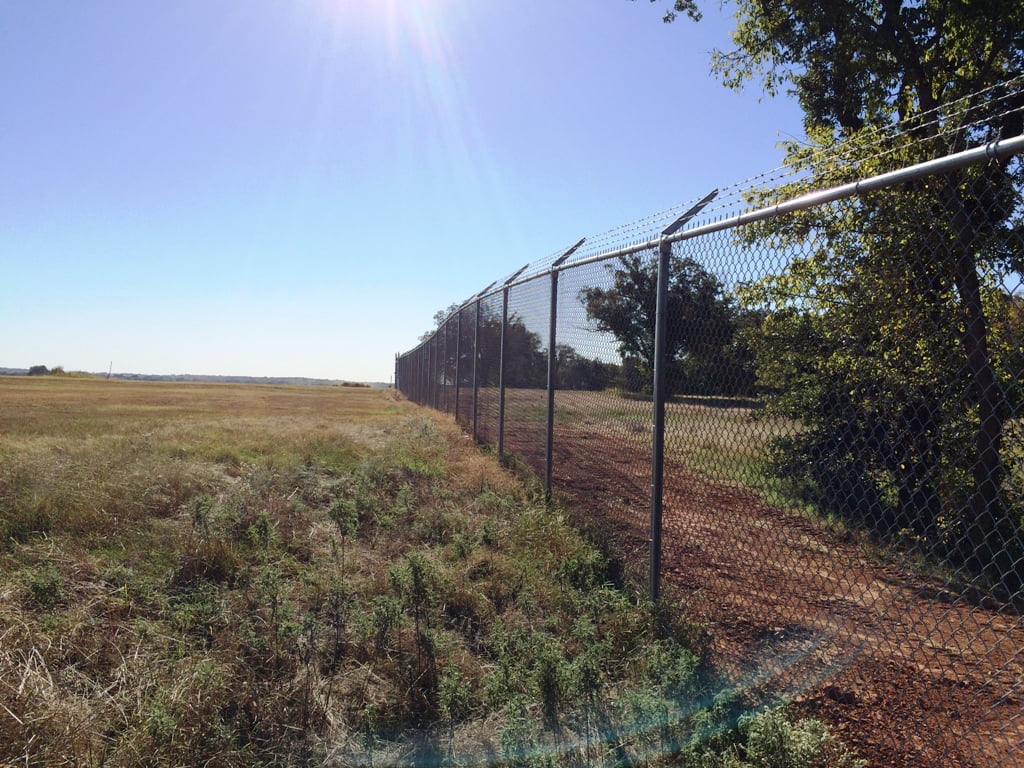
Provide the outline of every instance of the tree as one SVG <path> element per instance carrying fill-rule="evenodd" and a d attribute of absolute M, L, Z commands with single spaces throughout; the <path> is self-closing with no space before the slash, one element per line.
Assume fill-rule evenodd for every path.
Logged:
<path fill-rule="evenodd" d="M 824 126 L 850 132 L 918 115 L 1018 75 L 1024 66 L 1024 6 L 1016 0 L 983 0 L 969 3 L 953 0 L 840 0 L 824 3 L 813 0 L 736 0 L 735 49 L 712 53 L 712 67 L 727 86 L 737 89 L 757 78 L 771 96 L 785 89 L 799 99 L 808 126 Z M 676 0 L 664 19 L 672 22 L 680 11 L 695 20 L 701 19 L 697 4 L 689 0 Z"/>
<path fill-rule="evenodd" d="M 505 386 L 513 388 L 545 388 L 547 377 L 547 354 L 540 335 L 528 329 L 521 317 L 513 312 L 508 318 L 505 336 Z M 482 317 L 480 328 L 480 345 L 482 353 L 478 375 L 483 386 L 498 386 L 500 369 L 501 323 L 500 315 Z"/>
<path fill-rule="evenodd" d="M 670 256 L 667 314 L 666 358 L 667 362 L 666 381 L 671 395 L 685 391 L 696 394 L 733 394 L 740 377 L 728 352 L 736 324 L 736 313 L 732 301 L 723 294 L 722 286 L 716 277 L 692 259 Z M 633 360 L 649 383 L 653 371 L 657 270 L 657 263 L 641 254 L 621 257 L 617 265 L 607 265 L 613 281 L 610 288 L 593 287 L 582 290 L 578 296 L 597 331 L 612 334 L 618 341 L 620 354 L 627 360 Z"/>
<path fill-rule="evenodd" d="M 1008 304 L 998 276 L 1024 268 L 1014 218 L 1021 207 L 1022 163 L 1012 160 L 936 177 L 920 187 L 866 196 L 829 221 L 816 211 L 750 231 L 791 244 L 809 236 L 820 238 L 812 253 L 752 290 L 747 299 L 772 307 L 757 345 L 762 377 L 780 392 L 776 404 L 808 427 L 782 454 L 821 475 L 819 486 L 843 477 L 867 494 L 859 509 L 886 504 L 935 546 L 938 527 L 957 540 L 955 556 L 975 571 L 983 571 L 1013 590 L 1024 582 L 1019 529 L 1006 494 L 1005 426 L 1021 404 L 1009 383 L 1017 376 L 997 313 Z M 878 131 L 885 131 L 888 156 L 910 163 L 983 141 L 1022 133 L 1019 93 L 1001 109 L 978 111 L 1001 93 L 990 89 L 1024 70 L 1024 5 L 1017 0 L 986 0 L 969 4 L 952 0 L 779 0 L 738 0 L 734 51 L 713 53 L 712 68 L 733 89 L 758 79 L 770 95 L 786 90 L 800 101 L 811 146 L 789 145 L 787 162 L 812 171 L 816 187 L 888 169 L 879 161 Z M 805 298 L 798 307 L 790 300 L 797 292 Z M 782 194 L 804 191 L 796 184 Z"/>
<path fill-rule="evenodd" d="M 461 309 L 456 304 L 435 314 L 436 328 L 420 337 L 424 341 L 437 334 L 437 354 L 441 359 L 442 381 L 449 385 L 456 384 L 457 357 L 459 374 L 458 385 L 465 387 L 472 383 L 474 342 L 478 345 L 477 384 L 482 387 L 497 387 L 499 379 L 502 317 L 492 309 L 482 306 L 478 326 L 476 328 L 476 304 L 469 304 Z M 541 336 L 527 328 L 521 317 L 513 313 L 509 316 L 505 334 L 506 360 L 506 386 L 516 388 L 544 388 L 546 384 L 547 356 Z"/>
<path fill-rule="evenodd" d="M 436 331 L 442 327 L 447 319 L 459 311 L 461 305 L 454 303 L 445 308 L 438 311 L 433 315 L 434 328 L 425 332 L 419 337 L 418 341 L 423 342 L 430 338 Z"/>
<path fill-rule="evenodd" d="M 581 356 L 573 346 L 565 344 L 556 344 L 556 387 L 560 389 L 596 391 L 600 391 L 612 386 L 619 373 L 619 366 L 613 363 L 604 362 L 597 358 L 592 359 Z"/>

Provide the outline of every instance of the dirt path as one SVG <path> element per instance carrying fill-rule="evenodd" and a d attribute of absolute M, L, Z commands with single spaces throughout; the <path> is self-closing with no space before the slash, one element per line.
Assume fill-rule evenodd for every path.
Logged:
<path fill-rule="evenodd" d="M 801 714 L 821 717 L 872 766 L 1024 766 L 1024 620 L 1006 607 L 975 605 L 951 590 L 870 558 L 853 542 L 839 540 L 816 523 L 770 507 L 751 491 L 698 478 L 679 463 L 666 466 L 663 565 L 664 580 L 713 631 L 716 663 L 735 679 L 766 695 L 791 697 Z M 556 435 L 554 481 L 581 508 L 601 513 L 618 527 L 624 546 L 646 563 L 649 473 L 643 451 L 630 451 L 621 440 L 577 429 Z M 509 446 L 535 464 L 538 459 L 535 445 Z"/>

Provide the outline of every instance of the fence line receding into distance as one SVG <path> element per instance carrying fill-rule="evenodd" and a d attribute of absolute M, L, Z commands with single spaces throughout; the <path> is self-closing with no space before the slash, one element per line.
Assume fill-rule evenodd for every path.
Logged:
<path fill-rule="evenodd" d="M 497 280 L 464 303 L 416 348 L 396 358 L 396 385 L 411 400 L 452 414 L 468 433 L 533 470 L 546 489 L 615 535 L 629 567 L 646 573 L 651 596 L 681 599 L 712 630 L 716 664 L 769 699 L 785 699 L 828 720 L 854 745 L 866 739 L 894 765 L 1012 765 L 1024 763 L 1024 281 L 1024 135 L 1005 135 L 1021 119 L 1022 79 L 945 107 L 901 132 L 878 132 L 870 146 L 837 145 L 772 174 L 719 190 L 620 230 L 586 240 Z"/>

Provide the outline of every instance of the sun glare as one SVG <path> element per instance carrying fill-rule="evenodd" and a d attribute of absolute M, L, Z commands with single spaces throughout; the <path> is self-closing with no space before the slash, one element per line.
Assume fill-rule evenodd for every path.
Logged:
<path fill-rule="evenodd" d="M 427 60 L 436 60 L 444 57 L 445 30 L 454 20 L 454 12 L 459 2 L 453 0 L 315 0 L 326 18 L 343 35 L 359 34 L 375 36 L 383 34 L 388 41 L 388 52 L 391 56 L 412 54 Z"/>
<path fill-rule="evenodd" d="M 448 160 L 461 160 L 479 148 L 475 128 L 475 119 L 465 94 L 466 51 L 459 48 L 459 41 L 464 40 L 468 25 L 484 11 L 480 6 L 469 7 L 468 0 L 314 0 L 338 37 L 345 40 L 359 39 L 363 48 L 368 40 L 378 45 L 372 49 L 373 68 L 384 74 L 388 86 L 394 89 L 410 107 L 404 116 L 411 121 L 408 130 L 417 134 L 420 141 L 428 134 L 433 134 L 445 152 L 459 155 Z"/>
<path fill-rule="evenodd" d="M 468 0 L 306 0 L 327 39 L 320 44 L 344 52 L 342 64 L 330 57 L 333 71 L 322 74 L 343 82 L 357 77 L 372 93 L 372 113 L 381 121 L 378 130 L 390 138 L 392 158 L 409 163 L 421 177 L 432 177 L 434 185 L 445 184 L 457 194 L 479 201 L 481 195 L 494 202 L 504 199 L 505 185 L 478 112 L 480 100 L 473 96 L 481 81 L 482 32 L 492 12 L 487 6 Z"/>

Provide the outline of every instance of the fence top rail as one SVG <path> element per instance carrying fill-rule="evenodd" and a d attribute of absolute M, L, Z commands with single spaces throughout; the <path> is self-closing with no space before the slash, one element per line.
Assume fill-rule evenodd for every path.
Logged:
<path fill-rule="evenodd" d="M 519 277 L 527 267 L 521 269 L 507 280 L 494 282 L 462 304 L 441 323 L 438 330 L 446 325 L 456 314 L 472 304 L 508 289 L 523 285 L 557 272 L 623 257 L 659 248 L 664 244 L 670 244 L 774 218 L 820 205 L 887 188 L 936 174 L 957 170 L 987 161 L 1003 160 L 1024 151 L 1024 134 L 997 140 L 969 149 L 856 181 L 820 190 L 809 192 L 775 204 L 638 242 L 633 244 L 564 262 L 560 258 L 546 269 Z M 432 335 L 407 354 L 412 354 L 431 339 Z M 571 255 L 582 241 L 566 254 Z"/>
<path fill-rule="evenodd" d="M 558 268 L 567 269 L 621 257 L 657 248 L 663 243 L 674 243 L 803 210 L 819 205 L 882 189 L 935 174 L 959 169 L 990 160 L 1001 160 L 1024 151 L 1024 134 L 1007 139 L 999 140 L 954 154 L 908 166 L 904 168 L 822 190 L 809 192 L 779 203 L 735 215 L 718 221 L 692 227 L 672 234 L 650 239 L 643 242 L 579 259 Z"/>

